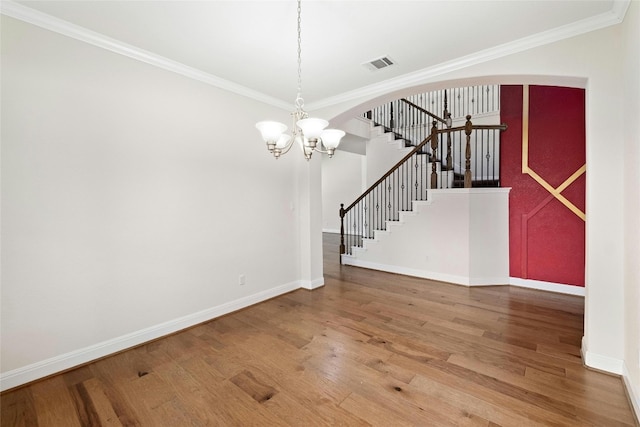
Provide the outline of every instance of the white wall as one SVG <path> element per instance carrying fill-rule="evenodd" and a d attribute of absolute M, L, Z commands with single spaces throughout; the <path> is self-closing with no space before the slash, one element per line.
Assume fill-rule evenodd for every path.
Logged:
<path fill-rule="evenodd" d="M 624 325 L 625 351 L 624 355 L 625 367 L 625 377 L 628 381 L 627 388 L 631 390 L 636 413 L 640 418 L 640 119 L 640 50 L 640 3 L 633 1 L 627 13 L 624 28 L 624 51 L 626 59 L 622 66 L 625 71 L 623 78 L 624 86 L 623 110 L 624 146 L 624 177 L 623 181 L 624 195 L 624 280 L 625 288 Z"/>
<path fill-rule="evenodd" d="M 335 233 L 339 233 L 340 229 L 340 222 L 339 211 L 341 203 L 345 205 L 345 208 L 357 198 L 364 191 L 364 186 L 365 156 L 348 152 L 337 150 L 333 158 L 322 156 L 322 179 L 323 231 Z"/>
<path fill-rule="evenodd" d="M 379 179 L 412 150 L 412 147 L 405 147 L 403 140 L 395 140 L 392 133 L 385 133 L 379 126 L 372 132 L 372 136 L 366 147 L 366 187 L 368 188 Z"/>
<path fill-rule="evenodd" d="M 629 115 L 635 122 L 640 115 L 635 104 L 625 113 L 624 95 L 627 91 L 623 77 L 627 75 L 627 80 L 637 79 L 637 75 L 624 72 L 622 57 L 626 52 L 638 57 L 637 41 L 632 28 L 637 22 L 637 18 L 628 18 L 623 23 L 561 41 L 500 57 L 467 62 L 473 65 L 448 66 L 441 71 L 428 74 L 420 81 L 410 80 L 403 87 L 397 86 L 397 92 L 378 97 L 370 96 L 352 100 L 316 112 L 320 115 L 337 119 L 362 113 L 376 105 L 393 99 L 402 94 L 439 88 L 478 84 L 543 84 L 586 88 L 587 118 L 587 142 L 586 269 L 585 332 L 584 349 L 587 365 L 612 372 L 621 373 L 625 352 L 625 323 L 625 282 L 624 278 L 625 228 L 629 230 L 639 219 L 635 216 L 624 223 L 623 214 L 625 191 L 622 184 L 624 179 L 623 168 L 610 165 L 623 165 L 625 156 L 623 117 Z M 631 17 L 636 15 L 637 2 L 631 2 Z M 625 41 L 631 46 L 627 51 L 613 46 L 623 46 Z"/>
<path fill-rule="evenodd" d="M 320 171 L 302 171 L 295 157 L 275 161 L 264 147 L 253 123 L 266 118 L 286 120 L 288 113 L 60 35 L 2 16 L 2 231 L 1 371 L 3 389 L 153 338 L 322 278 L 319 218 L 309 218 L 309 209 L 320 209 L 319 194 L 308 189 L 319 184 Z M 310 176 L 307 188 L 296 188 L 299 176 Z M 239 286 L 239 274 L 246 274 L 246 285 Z M 297 234 L 306 231 L 305 242 Z"/>

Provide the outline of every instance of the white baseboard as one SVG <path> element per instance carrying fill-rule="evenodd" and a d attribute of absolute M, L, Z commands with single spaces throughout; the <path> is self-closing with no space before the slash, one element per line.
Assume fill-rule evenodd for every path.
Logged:
<path fill-rule="evenodd" d="M 623 379 L 634 414 L 636 418 L 636 422 L 640 425 L 640 389 L 635 386 L 634 385 L 631 380 L 630 373 L 628 372 L 626 364 L 623 361 L 623 373 L 622 375 Z"/>
<path fill-rule="evenodd" d="M 509 278 L 505 276 L 503 277 L 473 277 L 469 278 L 469 286 L 505 286 L 509 285 Z"/>
<path fill-rule="evenodd" d="M 340 234 L 340 230 L 339 229 L 323 228 L 322 231 L 323 233 L 327 233 Z"/>
<path fill-rule="evenodd" d="M 324 281 L 324 277 L 320 277 L 322 278 L 317 278 L 313 280 L 301 280 L 300 283 L 300 288 L 311 290 L 319 288 L 323 286 L 324 286 L 325 282 Z"/>
<path fill-rule="evenodd" d="M 515 286 L 528 288 L 572 295 L 585 296 L 585 288 L 578 286 L 534 280 L 511 277 L 509 277 L 508 284 Z"/>
<path fill-rule="evenodd" d="M 615 358 L 594 353 L 589 351 L 586 345 L 585 337 L 582 338 L 581 353 L 584 365 L 599 370 L 618 375 L 623 375 L 624 360 Z"/>
<path fill-rule="evenodd" d="M 343 264 L 400 274 L 427 279 L 451 283 L 466 286 L 482 286 L 505 285 L 509 283 L 509 277 L 489 277 L 485 278 L 477 277 L 471 278 L 467 277 L 441 273 L 425 270 L 408 268 L 400 266 L 383 264 L 366 261 L 347 255 L 343 255 L 342 260 Z"/>
<path fill-rule="evenodd" d="M 324 285 L 324 277 L 311 281 L 295 281 L 263 291 L 198 312 L 141 330 L 87 347 L 64 354 L 0 374 L 0 392 L 85 364 L 95 360 L 142 344 L 230 313 L 300 288 L 314 289 Z"/>
<path fill-rule="evenodd" d="M 509 285 L 566 294 L 581 296 L 585 296 L 585 288 L 577 286 L 534 280 L 511 277 L 471 277 L 459 276 L 399 266 L 376 263 L 368 261 L 361 260 L 355 257 L 343 254 L 342 259 L 343 264 L 400 274 L 457 284 L 467 286 L 482 286 Z"/>
<path fill-rule="evenodd" d="M 622 360 L 589 352 L 586 347 L 584 336 L 583 338 L 581 351 L 583 362 L 588 367 L 614 374 L 621 376 L 634 414 L 636 419 L 636 422 L 640 424 L 640 388 L 632 382 L 630 374 L 624 360 Z"/>

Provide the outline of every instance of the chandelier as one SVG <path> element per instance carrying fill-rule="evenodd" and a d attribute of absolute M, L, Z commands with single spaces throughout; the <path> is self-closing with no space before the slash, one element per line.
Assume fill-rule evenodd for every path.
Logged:
<path fill-rule="evenodd" d="M 302 82 L 301 71 L 301 0 L 297 1 L 297 73 L 298 77 L 297 94 L 295 101 L 295 110 L 291 113 L 293 125 L 291 135 L 286 134 L 287 126 L 283 123 L 272 121 L 261 121 L 256 124 L 256 128 L 260 131 L 269 151 L 277 159 L 282 155 L 287 153 L 295 143 L 301 147 L 304 157 L 309 161 L 314 151 L 328 154 L 331 158 L 346 132 L 336 129 L 325 129 L 328 125 L 328 121 L 317 118 L 310 118 L 308 114 L 304 109 L 304 103 L 301 93 Z"/>

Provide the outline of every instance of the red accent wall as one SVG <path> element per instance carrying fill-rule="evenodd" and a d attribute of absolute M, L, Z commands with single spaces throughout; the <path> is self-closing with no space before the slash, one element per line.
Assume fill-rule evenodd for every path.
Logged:
<path fill-rule="evenodd" d="M 531 176 L 522 172 L 523 86 L 501 86 L 501 122 L 508 124 L 508 129 L 501 135 L 501 186 L 512 187 L 510 195 L 510 276 L 520 278 L 580 286 L 584 286 L 585 274 L 585 222 L 562 203 Z M 545 86 L 529 86 L 529 101 L 528 166 L 553 188 L 557 188 L 585 164 L 585 94 L 583 89 Z M 560 193 L 584 213 L 585 211 L 585 175 L 583 174 Z"/>

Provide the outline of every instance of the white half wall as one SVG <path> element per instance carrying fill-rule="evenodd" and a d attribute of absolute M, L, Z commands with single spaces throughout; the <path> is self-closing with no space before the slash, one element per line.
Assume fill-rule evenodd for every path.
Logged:
<path fill-rule="evenodd" d="M 401 213 L 399 222 L 387 222 L 387 231 L 375 231 L 375 239 L 365 241 L 363 249 L 355 249 L 352 256 L 344 255 L 342 261 L 346 264 L 471 286 L 476 285 L 509 285 L 508 195 L 510 188 L 488 188 L 484 189 L 456 189 L 428 190 L 428 201 L 413 202 L 413 212 Z"/>

